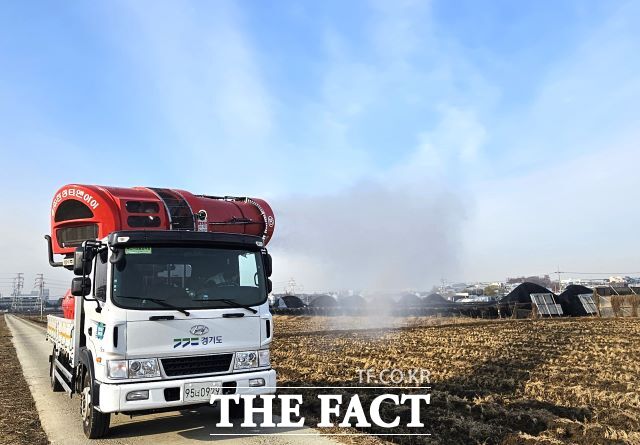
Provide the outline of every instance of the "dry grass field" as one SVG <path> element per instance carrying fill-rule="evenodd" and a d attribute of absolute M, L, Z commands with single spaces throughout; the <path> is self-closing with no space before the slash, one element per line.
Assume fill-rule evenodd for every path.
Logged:
<path fill-rule="evenodd" d="M 285 315 L 275 315 L 277 334 L 298 334 L 306 332 L 316 333 L 321 331 L 354 330 L 406 328 L 434 326 L 486 323 L 486 319 L 463 317 L 444 317 L 422 316 L 409 317 L 395 316 L 310 316 Z"/>
<path fill-rule="evenodd" d="M 384 438 L 399 443 L 424 443 L 459 444 L 474 443 L 499 444 L 571 444 L 640 443 L 640 319 L 597 319 L 515 320 L 429 326 L 427 320 L 398 320 L 389 327 L 372 327 L 374 321 L 355 318 L 338 320 L 321 317 L 285 317 L 275 316 L 276 337 L 272 349 L 272 360 L 278 370 L 279 385 L 357 385 L 356 369 L 425 368 L 431 373 L 431 405 L 423 410 L 424 432 L 430 432 L 432 437 L 401 436 Z M 389 406 L 391 417 L 409 415 L 406 410 Z M 304 400 L 314 398 L 317 392 L 308 390 Z M 315 407 L 311 406 L 304 414 L 313 418 Z M 374 393 L 365 391 L 344 391 L 350 394 Z M 419 432 L 397 429 L 396 433 Z"/>
<path fill-rule="evenodd" d="M 11 334 L 5 322 L 4 315 L 0 315 L 0 444 L 4 445 L 27 444 L 49 444 L 47 438 L 41 426 L 38 414 L 28 385 L 25 380 L 11 340 Z"/>

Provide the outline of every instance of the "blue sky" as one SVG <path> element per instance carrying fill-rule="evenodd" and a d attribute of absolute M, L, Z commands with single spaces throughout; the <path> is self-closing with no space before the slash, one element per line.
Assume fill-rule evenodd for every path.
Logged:
<path fill-rule="evenodd" d="M 445 279 L 500 279 L 507 276 L 550 272 L 558 267 L 581 271 L 636 271 L 638 244 L 635 226 L 640 213 L 633 200 L 640 181 L 633 171 L 639 160 L 640 86 L 640 3 L 629 1 L 513 1 L 231 2 L 4 2 L 0 17 L 0 133 L 2 204 L 26 218 L 18 231 L 3 220 L 0 248 L 9 253 L 0 264 L 4 272 L 44 272 L 58 280 L 61 275 L 47 270 L 40 234 L 47 232 L 47 208 L 54 190 L 66 182 L 177 187 L 201 193 L 252 195 L 268 198 L 275 204 L 281 236 L 272 246 L 280 262 L 278 283 L 292 276 L 307 287 L 420 287 Z M 381 259 L 362 261 L 363 254 L 376 245 Z M 32 256 L 19 253 L 26 246 Z"/>

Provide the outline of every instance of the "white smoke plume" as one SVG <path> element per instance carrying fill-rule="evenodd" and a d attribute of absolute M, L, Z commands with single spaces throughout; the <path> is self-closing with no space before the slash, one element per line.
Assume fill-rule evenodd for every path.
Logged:
<path fill-rule="evenodd" d="M 378 291 L 383 290 L 428 289 L 443 277 L 455 270 L 460 243 L 461 227 L 465 217 L 465 206 L 457 193 L 440 189 L 427 181 L 419 181 L 410 187 L 403 183 L 385 183 L 379 181 L 360 183 L 342 192 L 331 195 L 311 197 L 295 196 L 273 202 L 278 222 L 277 235 L 270 247 L 275 261 L 275 282 L 293 277 L 305 287 L 305 291 L 350 289 Z M 281 291 L 276 284 L 275 291 Z"/>

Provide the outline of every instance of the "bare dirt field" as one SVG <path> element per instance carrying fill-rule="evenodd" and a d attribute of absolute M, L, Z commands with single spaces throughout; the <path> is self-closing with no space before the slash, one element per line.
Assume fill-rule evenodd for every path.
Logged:
<path fill-rule="evenodd" d="M 404 316 L 373 315 L 369 316 L 321 316 L 275 315 L 276 325 L 276 335 L 298 334 L 306 332 L 311 332 L 315 333 L 323 331 L 350 330 L 391 329 L 449 325 L 474 324 L 492 322 L 485 319 L 466 317 Z"/>
<path fill-rule="evenodd" d="M 11 335 L 5 323 L 4 316 L 0 316 L 0 444 L 4 445 L 25 444 L 47 444 L 48 440 L 42 428 L 30 390 L 25 380 L 11 340 Z"/>
<path fill-rule="evenodd" d="M 333 320 L 322 317 L 285 317 L 275 316 L 276 337 L 272 349 L 272 361 L 277 367 L 279 386 L 303 386 L 358 385 L 357 369 L 424 368 L 431 372 L 431 404 L 422 411 L 425 427 L 420 432 L 431 432 L 431 437 L 408 436 L 384 437 L 396 443 L 489 444 L 640 444 L 640 319 L 583 319 L 503 321 L 440 325 L 411 327 L 415 320 L 398 320 L 388 328 L 372 328 L 371 321 L 355 317 Z M 391 405 L 386 415 L 408 417 L 408 411 Z M 366 400 L 366 390 L 346 391 L 344 395 L 357 394 Z M 310 406 L 305 414 L 313 418 L 316 407 Z M 394 433 L 419 432 L 396 427 Z M 310 400 L 318 392 L 304 390 Z M 390 432 L 373 428 L 365 431 L 376 433 Z"/>

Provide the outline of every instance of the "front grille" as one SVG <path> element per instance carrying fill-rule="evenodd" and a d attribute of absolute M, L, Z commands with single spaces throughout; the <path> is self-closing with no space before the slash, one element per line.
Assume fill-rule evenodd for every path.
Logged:
<path fill-rule="evenodd" d="M 197 356 L 170 358 L 161 359 L 165 374 L 169 377 L 189 375 L 216 373 L 228 371 L 230 367 L 233 354 L 219 354 L 215 355 Z"/>

